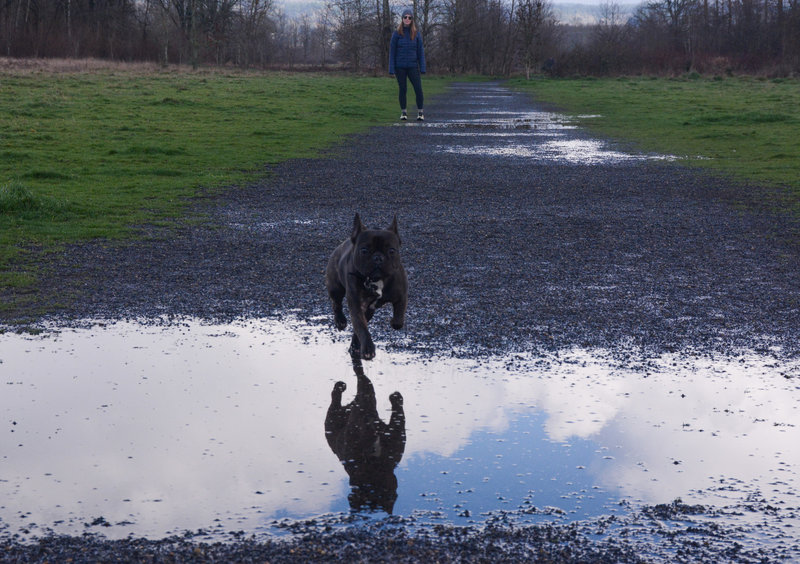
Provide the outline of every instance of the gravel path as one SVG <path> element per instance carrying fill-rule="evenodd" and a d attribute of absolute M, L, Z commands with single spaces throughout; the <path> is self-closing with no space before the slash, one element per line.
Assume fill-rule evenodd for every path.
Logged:
<path fill-rule="evenodd" d="M 677 351 L 727 354 L 741 349 L 767 351 L 778 357 L 796 357 L 800 351 L 800 220 L 758 202 L 763 191 L 590 139 L 587 133 L 540 113 L 529 98 L 492 83 L 457 85 L 427 106 L 428 122 L 372 129 L 317 160 L 295 160 L 273 168 L 259 184 L 232 188 L 221 196 L 198 198 L 194 208 L 202 221 L 180 224 L 173 230 L 149 229 L 143 241 L 123 244 L 95 243 L 71 247 L 49 262 L 52 275 L 42 284 L 40 304 L 48 313 L 33 320 L 75 324 L 81 320 L 193 315 L 208 319 L 293 315 L 314 323 L 332 324 L 322 276 L 329 252 L 348 235 L 355 211 L 372 227 L 386 226 L 397 213 L 411 289 L 406 330 L 398 333 L 388 329 L 389 311 L 379 312 L 372 325 L 378 347 L 469 356 L 517 351 L 550 351 L 572 347 L 603 347 L 625 356 Z M 360 559 L 498 561 L 540 557 L 547 561 L 638 561 L 645 544 L 648 559 L 670 561 L 676 550 L 688 561 L 771 561 L 781 554 L 737 550 L 736 535 L 710 530 L 704 542 L 645 530 L 644 544 L 624 536 L 599 543 L 589 542 L 599 524 L 514 530 L 440 531 L 431 537 L 407 538 L 403 529 L 321 535 L 311 532 L 292 549 L 273 544 L 198 545 L 186 539 L 110 542 L 94 539 L 47 539 L 32 548 L 0 538 L 0 561 L 43 561 L 71 557 L 76 561 L 125 560 L 172 561 L 235 560 L 306 561 L 310 559 L 356 561 Z M 31 323 L 31 310 L 6 313 L 0 324 Z"/>
<path fill-rule="evenodd" d="M 274 168 L 261 184 L 230 189 L 224 196 L 198 201 L 197 210 L 208 217 L 200 226 L 182 226 L 174 233 L 152 232 L 146 241 L 123 246 L 95 244 L 72 247 L 57 260 L 42 293 L 47 303 L 68 305 L 66 309 L 48 308 L 62 318 L 188 315 L 217 319 L 292 314 L 330 324 L 329 308 L 323 284 L 323 270 L 329 252 L 348 235 L 354 213 L 359 212 L 369 227 L 384 227 L 398 214 L 411 290 L 407 328 L 402 337 L 388 329 L 388 316 L 377 315 L 374 332 L 383 345 L 474 354 L 582 346 L 655 353 L 683 349 L 724 352 L 740 348 L 780 347 L 779 355 L 797 355 L 800 319 L 800 220 L 758 204 L 759 190 L 640 155 L 593 154 L 594 147 L 584 131 L 564 128 L 537 113 L 529 97 L 494 84 L 458 85 L 429 105 L 427 124 L 378 128 L 352 139 L 324 159 L 291 161 Z"/>

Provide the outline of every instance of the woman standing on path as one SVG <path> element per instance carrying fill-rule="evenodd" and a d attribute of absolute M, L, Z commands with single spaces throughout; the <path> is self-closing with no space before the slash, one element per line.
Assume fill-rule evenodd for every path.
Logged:
<path fill-rule="evenodd" d="M 415 25 L 412 10 L 407 8 L 402 11 L 401 23 L 391 36 L 389 64 L 389 75 L 396 76 L 399 87 L 399 100 L 401 108 L 401 120 L 407 120 L 407 79 L 410 80 L 415 92 L 418 111 L 417 121 L 424 121 L 423 106 L 423 95 L 420 75 L 426 73 L 426 68 L 422 38 Z"/>

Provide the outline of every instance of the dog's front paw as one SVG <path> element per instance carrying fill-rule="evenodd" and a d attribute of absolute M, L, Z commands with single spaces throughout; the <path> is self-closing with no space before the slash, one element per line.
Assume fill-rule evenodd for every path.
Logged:
<path fill-rule="evenodd" d="M 375 346 L 372 342 L 368 342 L 361 346 L 360 355 L 363 360 L 370 360 L 374 359 L 376 352 Z"/>
<path fill-rule="evenodd" d="M 342 313 L 340 312 L 335 314 L 334 321 L 335 326 L 339 331 L 344 330 L 347 326 L 347 317 Z"/>
<path fill-rule="evenodd" d="M 392 318 L 390 324 L 393 329 L 398 330 L 402 329 L 404 326 L 404 317 L 399 317 L 401 318 Z"/>
<path fill-rule="evenodd" d="M 389 399 L 392 406 L 395 409 L 401 408 L 403 405 L 403 398 L 400 392 L 396 391 L 389 396 Z"/>

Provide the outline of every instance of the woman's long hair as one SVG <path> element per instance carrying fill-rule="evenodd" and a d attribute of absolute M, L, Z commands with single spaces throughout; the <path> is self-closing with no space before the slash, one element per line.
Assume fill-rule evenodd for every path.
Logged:
<path fill-rule="evenodd" d="M 417 30 L 415 23 L 415 19 L 412 15 L 412 22 L 410 28 L 411 40 L 416 40 Z M 402 16 L 399 25 L 397 29 L 397 32 L 402 35 L 404 34 L 404 26 Z"/>

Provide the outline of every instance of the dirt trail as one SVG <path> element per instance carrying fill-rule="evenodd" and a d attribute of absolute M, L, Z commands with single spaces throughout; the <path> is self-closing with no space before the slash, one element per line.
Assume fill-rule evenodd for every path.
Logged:
<path fill-rule="evenodd" d="M 42 293 L 54 304 L 69 301 L 67 309 L 49 308 L 62 319 L 189 315 L 211 318 L 294 315 L 309 319 L 329 315 L 321 274 L 329 251 L 348 234 L 355 211 L 371 226 L 383 226 L 398 214 L 411 287 L 407 331 L 401 336 L 383 330 L 385 320 L 378 315 L 375 334 L 393 346 L 422 350 L 457 349 L 465 354 L 584 346 L 653 353 L 683 349 L 729 352 L 741 348 L 775 348 L 777 355 L 797 355 L 800 320 L 800 221 L 747 203 L 754 189 L 681 167 L 658 156 L 630 153 L 589 136 L 556 115 L 539 111 L 528 97 L 495 83 L 459 84 L 427 105 L 427 122 L 372 129 L 320 159 L 291 161 L 274 168 L 264 182 L 230 189 L 224 197 L 199 201 L 197 209 L 210 219 L 200 226 L 183 225 L 174 232 L 153 232 L 147 240 L 125 246 L 94 244 L 72 247 L 56 260 Z"/>

